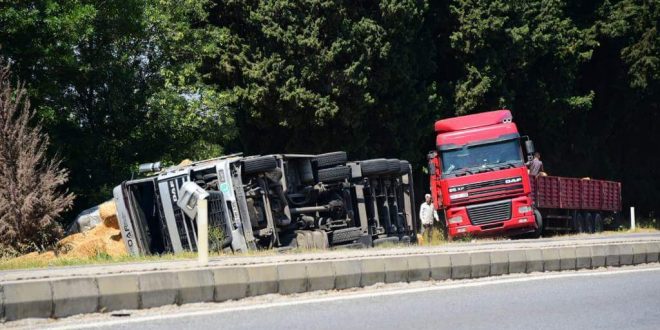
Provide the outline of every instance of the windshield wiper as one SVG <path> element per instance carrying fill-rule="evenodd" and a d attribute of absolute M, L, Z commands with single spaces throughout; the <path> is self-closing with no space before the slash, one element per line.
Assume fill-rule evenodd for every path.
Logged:
<path fill-rule="evenodd" d="M 458 170 L 453 173 L 454 176 L 461 176 L 467 174 L 474 174 L 474 172 L 469 169 L 471 168 L 463 168 Z"/>

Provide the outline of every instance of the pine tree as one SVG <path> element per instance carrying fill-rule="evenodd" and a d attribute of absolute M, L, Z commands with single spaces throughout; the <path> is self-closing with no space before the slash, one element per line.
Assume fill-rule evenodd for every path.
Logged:
<path fill-rule="evenodd" d="M 75 196 L 67 191 L 63 191 L 61 187 L 68 179 L 68 171 L 61 168 L 61 160 L 57 157 L 49 159 L 46 154 L 49 143 L 48 136 L 42 132 L 42 127 L 40 123 L 33 125 L 34 113 L 31 109 L 25 86 L 21 83 L 11 84 L 9 65 L 0 65 L 0 253 L 6 254 L 10 252 L 21 253 L 46 249 L 56 241 L 62 234 L 61 226 L 57 221 L 61 213 L 68 210 L 72 206 Z"/>

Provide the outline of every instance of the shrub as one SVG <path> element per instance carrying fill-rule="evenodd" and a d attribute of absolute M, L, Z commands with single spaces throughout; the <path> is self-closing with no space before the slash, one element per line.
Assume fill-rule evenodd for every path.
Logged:
<path fill-rule="evenodd" d="M 75 196 L 61 188 L 68 181 L 68 171 L 61 168 L 61 160 L 57 157 L 49 158 L 46 153 L 49 143 L 48 136 L 42 132 L 42 127 L 40 123 L 33 124 L 34 114 L 27 96 L 27 92 L 22 83 L 11 84 L 9 66 L 0 62 L 0 245 L 5 250 L 14 250 L 20 253 L 48 249 L 62 234 L 61 226 L 57 221 L 61 213 L 68 210 L 72 205 Z"/>

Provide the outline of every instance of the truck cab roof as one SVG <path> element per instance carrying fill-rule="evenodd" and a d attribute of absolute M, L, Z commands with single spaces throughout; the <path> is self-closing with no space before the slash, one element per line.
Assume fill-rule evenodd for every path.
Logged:
<path fill-rule="evenodd" d="M 436 133 L 443 133 L 463 130 L 512 122 L 512 116 L 510 111 L 505 109 L 492 111 L 444 119 L 436 121 L 434 126 Z"/>

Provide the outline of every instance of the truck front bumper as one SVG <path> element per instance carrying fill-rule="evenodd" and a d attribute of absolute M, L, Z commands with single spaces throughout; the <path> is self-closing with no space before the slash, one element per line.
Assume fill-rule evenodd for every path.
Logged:
<path fill-rule="evenodd" d="M 490 222 L 478 224 L 474 224 L 470 218 L 468 213 L 467 206 L 451 208 L 448 213 L 448 237 L 472 236 L 476 237 L 499 236 L 508 236 L 521 234 L 536 230 L 537 226 L 532 208 L 532 200 L 526 196 L 521 196 L 510 200 L 505 200 L 490 202 L 475 206 L 482 207 L 487 204 L 496 205 L 508 204 L 510 208 L 509 219 L 495 222 Z M 483 218 L 484 212 L 502 212 L 502 208 L 483 211 L 483 207 L 481 215 Z M 520 208 L 528 208 L 524 213 L 520 213 Z M 458 223 L 452 223 L 453 219 L 459 219 Z"/>
<path fill-rule="evenodd" d="M 515 217 L 509 220 L 492 224 L 482 225 L 463 225 L 449 228 L 449 237 L 476 236 L 481 237 L 496 236 L 505 236 L 521 234 L 533 231 L 537 228 L 534 215 Z"/>

